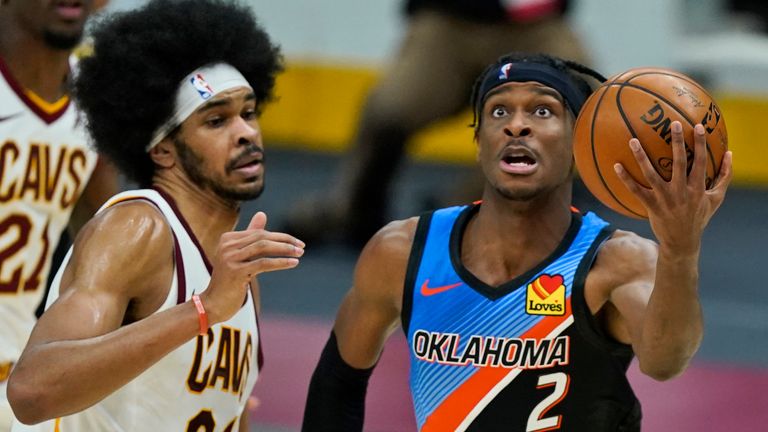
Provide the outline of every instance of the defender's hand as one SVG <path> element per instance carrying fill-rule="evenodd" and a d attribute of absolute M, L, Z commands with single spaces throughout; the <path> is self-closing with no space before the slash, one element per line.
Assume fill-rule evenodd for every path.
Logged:
<path fill-rule="evenodd" d="M 239 310 L 245 297 L 248 285 L 255 276 L 265 272 L 289 269 L 297 266 L 304 251 L 304 243 L 289 234 L 266 231 L 267 216 L 264 212 L 257 212 L 245 230 L 224 233 L 221 237 L 212 263 L 213 269 L 211 280 L 205 292 L 200 296 L 208 313 L 210 324 L 227 320 Z"/>

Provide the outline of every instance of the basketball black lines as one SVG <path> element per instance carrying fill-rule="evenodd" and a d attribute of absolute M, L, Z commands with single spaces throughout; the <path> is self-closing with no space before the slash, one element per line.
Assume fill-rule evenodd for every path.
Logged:
<path fill-rule="evenodd" d="M 616 75 L 600 86 L 587 100 L 576 122 L 574 133 L 574 155 L 579 172 L 586 186 L 603 204 L 624 215 L 637 218 L 647 217 L 645 208 L 636 196 L 627 189 L 612 167 L 619 162 L 640 185 L 650 187 L 628 146 L 631 137 L 639 140 L 654 169 L 663 179 L 670 180 L 672 171 L 671 127 L 673 122 L 679 120 L 683 127 L 688 174 L 693 165 L 694 144 L 692 140 L 694 124 L 702 123 L 706 130 L 706 183 L 709 188 L 719 169 L 719 164 L 727 148 L 727 135 L 721 111 L 709 94 L 692 79 L 668 69 L 638 68 Z"/>

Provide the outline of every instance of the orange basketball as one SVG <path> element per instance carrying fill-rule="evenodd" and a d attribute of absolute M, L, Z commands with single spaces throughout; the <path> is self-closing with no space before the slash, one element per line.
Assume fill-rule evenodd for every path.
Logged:
<path fill-rule="evenodd" d="M 627 143 L 634 137 L 638 139 L 657 172 L 668 181 L 672 172 L 671 123 L 676 120 L 681 122 L 684 133 L 689 172 L 692 165 L 694 124 L 700 123 L 705 127 L 707 143 L 706 185 L 710 187 L 719 170 L 723 156 L 727 149 L 727 131 L 721 111 L 709 93 L 691 78 L 673 70 L 658 68 L 635 68 L 609 78 L 586 101 L 576 121 L 574 135 L 574 155 L 577 168 L 582 179 L 592 194 L 608 207 L 624 215 L 636 218 L 648 218 L 645 208 L 624 185 L 614 171 L 614 163 L 621 162 L 635 181 L 649 187 Z"/>

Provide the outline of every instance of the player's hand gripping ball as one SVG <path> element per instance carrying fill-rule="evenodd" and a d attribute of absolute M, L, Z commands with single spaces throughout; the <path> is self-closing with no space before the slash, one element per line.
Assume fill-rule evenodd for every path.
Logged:
<path fill-rule="evenodd" d="M 706 186 L 711 186 L 719 171 L 723 156 L 728 147 L 726 125 L 721 111 L 709 93 L 691 78 L 673 70 L 657 68 L 635 68 L 609 78 L 586 101 L 576 121 L 574 133 L 574 157 L 580 176 L 591 193 L 607 206 L 621 214 L 636 218 L 648 218 L 645 208 L 625 186 L 612 168 L 616 162 L 621 163 L 629 174 L 641 185 L 649 187 L 627 143 L 634 137 L 638 139 L 658 174 L 667 181 L 672 177 L 671 123 L 676 120 L 682 122 L 689 173 L 693 162 L 693 126 L 700 122 L 706 130 L 707 147 Z"/>

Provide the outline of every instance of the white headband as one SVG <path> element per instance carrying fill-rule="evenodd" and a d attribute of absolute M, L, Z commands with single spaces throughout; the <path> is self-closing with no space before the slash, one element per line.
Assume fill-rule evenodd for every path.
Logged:
<path fill-rule="evenodd" d="M 219 93 L 237 87 L 253 88 L 239 71 L 230 65 L 223 63 L 217 63 L 212 65 L 199 68 L 188 75 L 181 82 L 177 91 L 174 112 L 170 118 L 155 131 L 149 144 L 145 149 L 149 151 L 161 141 L 175 128 L 188 118 L 198 108 Z"/>

